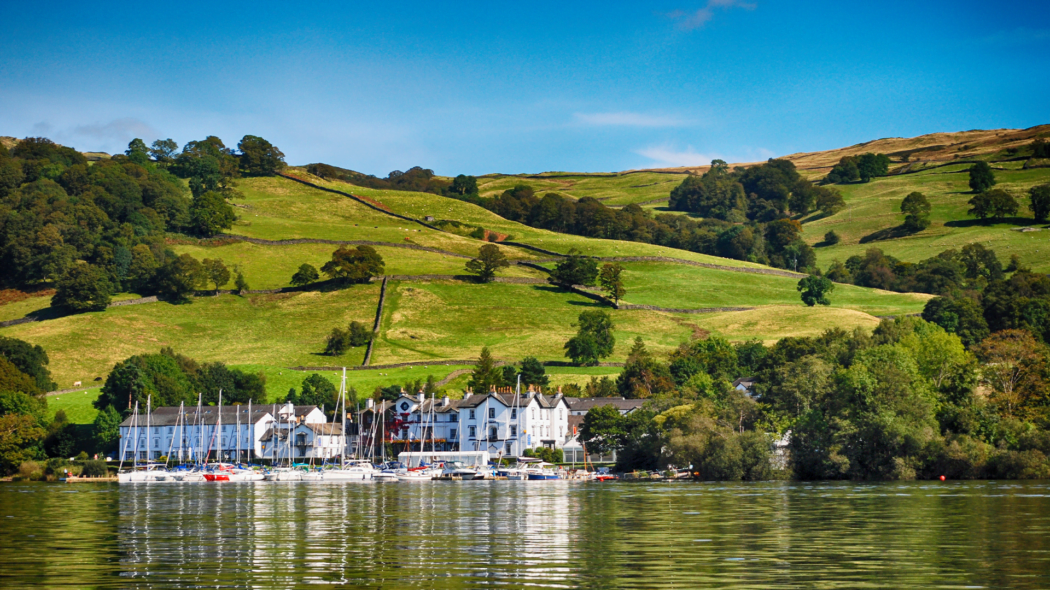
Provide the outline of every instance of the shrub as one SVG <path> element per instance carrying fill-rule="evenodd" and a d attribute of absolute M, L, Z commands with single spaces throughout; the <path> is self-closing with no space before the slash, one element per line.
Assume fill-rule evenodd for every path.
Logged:
<path fill-rule="evenodd" d="M 826 232 L 824 239 L 824 243 L 828 245 L 835 245 L 840 243 L 841 239 L 839 235 L 833 230 Z"/>
<path fill-rule="evenodd" d="M 105 460 L 98 459 L 100 460 L 89 460 L 84 462 L 82 470 L 82 475 L 86 477 L 103 477 L 109 474 Z"/>
<path fill-rule="evenodd" d="M 16 481 L 36 481 L 44 478 L 44 467 L 39 463 L 35 461 L 26 461 L 21 463 L 18 470 L 13 479 Z"/>

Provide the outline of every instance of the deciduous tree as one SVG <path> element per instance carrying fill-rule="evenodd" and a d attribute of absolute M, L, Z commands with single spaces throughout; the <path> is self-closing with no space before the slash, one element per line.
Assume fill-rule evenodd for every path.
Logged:
<path fill-rule="evenodd" d="M 234 212 L 221 193 L 213 191 L 209 191 L 195 197 L 190 207 L 190 215 L 192 228 L 199 235 L 208 237 L 213 236 L 231 227 L 236 218 Z"/>
<path fill-rule="evenodd" d="M 104 311 L 111 301 L 111 286 L 105 272 L 94 266 L 87 264 L 75 264 L 69 268 L 66 273 L 56 284 L 56 292 L 52 299 L 52 306 L 65 308 L 74 312 L 95 311 Z"/>
<path fill-rule="evenodd" d="M 359 283 L 368 282 L 372 277 L 381 275 L 385 267 L 382 257 L 372 246 L 359 246 L 352 248 L 342 246 L 333 252 L 331 260 L 323 265 L 321 271 L 333 279 L 348 282 L 355 282 Z"/>
<path fill-rule="evenodd" d="M 913 232 L 917 232 L 927 228 L 930 224 L 930 213 L 932 208 L 930 203 L 922 193 L 916 192 L 912 192 L 904 198 L 899 209 L 906 215 L 904 223 L 904 227 L 909 231 Z"/>
<path fill-rule="evenodd" d="M 598 275 L 597 259 L 583 255 L 578 249 L 571 248 L 564 259 L 558 262 L 548 278 L 548 282 L 558 286 L 567 287 L 575 285 L 593 286 Z"/>
<path fill-rule="evenodd" d="M 1042 184 L 1029 189 L 1030 207 L 1037 222 L 1046 222 L 1050 214 L 1050 184 Z"/>
<path fill-rule="evenodd" d="M 606 264 L 602 266 L 599 276 L 598 281 L 606 297 L 613 300 L 614 306 L 618 306 L 618 302 L 623 298 L 627 291 L 623 284 L 621 276 L 624 269 L 619 263 Z"/>
<path fill-rule="evenodd" d="M 202 270 L 208 281 L 214 284 L 216 292 L 224 285 L 228 283 L 231 278 L 231 274 L 229 270 L 221 259 L 204 259 L 202 262 Z"/>
<path fill-rule="evenodd" d="M 834 283 L 825 277 L 807 276 L 799 281 L 796 289 L 800 292 L 802 301 L 808 306 L 813 306 L 817 304 L 824 305 L 830 305 L 830 300 L 827 295 L 834 290 Z"/>
<path fill-rule="evenodd" d="M 607 312 L 600 310 L 582 312 L 578 318 L 578 323 L 573 325 L 578 327 L 577 335 L 571 338 L 565 343 L 566 356 L 572 359 L 574 363 L 596 365 L 600 359 L 609 356 L 613 351 L 615 343 L 615 338 L 613 334 L 614 325 L 611 317 Z"/>
<path fill-rule="evenodd" d="M 990 218 L 1001 223 L 1008 215 L 1017 215 L 1019 205 L 1012 195 L 1000 189 L 981 191 L 967 202 L 972 206 L 967 214 L 975 216 L 982 220 Z"/>
<path fill-rule="evenodd" d="M 490 282 L 495 276 L 496 271 L 502 268 L 508 267 L 510 263 L 498 246 L 491 244 L 480 246 L 478 256 L 466 263 L 466 270 L 471 273 L 477 275 L 479 282 Z"/>
<path fill-rule="evenodd" d="M 317 281 L 320 276 L 316 268 L 309 264 L 303 263 L 298 269 L 291 279 L 291 285 L 298 287 L 307 285 Z"/>
<path fill-rule="evenodd" d="M 988 163 L 980 161 L 972 165 L 969 171 L 969 186 L 974 192 L 978 193 L 986 191 L 996 184 L 995 175 Z"/>

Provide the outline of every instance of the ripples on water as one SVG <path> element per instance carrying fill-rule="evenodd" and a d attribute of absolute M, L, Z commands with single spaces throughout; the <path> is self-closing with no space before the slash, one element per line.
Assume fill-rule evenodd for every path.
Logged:
<path fill-rule="evenodd" d="M 913 483 L 612 484 L 552 482 L 435 482 L 418 484 L 251 484 L 119 486 L 112 484 L 0 484 L 0 586 L 50 588 L 300 587 L 314 584 L 370 588 L 890 588 L 921 587 L 1050 588 L 1050 483 L 975 482 Z"/>

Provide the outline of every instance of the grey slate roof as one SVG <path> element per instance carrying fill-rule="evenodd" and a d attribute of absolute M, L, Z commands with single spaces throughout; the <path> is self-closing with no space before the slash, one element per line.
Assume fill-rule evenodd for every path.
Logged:
<path fill-rule="evenodd" d="M 271 403 L 263 405 L 253 405 L 250 416 L 247 405 L 231 406 L 224 406 L 221 411 L 223 424 L 228 425 L 236 424 L 239 418 L 242 424 L 256 423 L 261 420 L 267 415 L 272 415 L 274 407 Z M 201 408 L 199 420 L 197 415 L 198 407 L 185 407 L 183 423 L 191 426 L 202 422 L 206 425 L 215 425 L 219 417 L 219 408 L 215 406 L 205 406 Z M 153 408 L 150 418 L 150 426 L 175 426 L 179 416 L 179 406 Z M 295 417 L 302 417 L 313 411 L 318 406 L 294 406 Z M 146 427 L 146 413 L 141 406 L 137 424 L 142 427 Z M 130 427 L 134 418 L 132 414 L 119 425 L 125 427 Z M 277 405 L 278 412 L 283 406 Z"/>
<path fill-rule="evenodd" d="M 608 405 L 612 405 L 622 412 L 629 412 L 641 408 L 647 400 L 641 399 L 627 399 L 620 397 L 595 397 L 593 398 L 566 398 L 570 410 L 587 412 L 597 407 Z"/>

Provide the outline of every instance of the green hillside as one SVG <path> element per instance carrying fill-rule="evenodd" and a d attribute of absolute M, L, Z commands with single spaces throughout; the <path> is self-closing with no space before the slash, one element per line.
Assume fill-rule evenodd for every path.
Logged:
<path fill-rule="evenodd" d="M 838 245 L 816 248 L 820 265 L 824 269 L 836 258 L 841 261 L 874 246 L 904 261 L 917 262 L 952 248 L 958 249 L 969 243 L 979 242 L 994 249 L 1005 264 L 1012 254 L 1017 254 L 1025 265 L 1042 272 L 1050 272 L 1050 235 L 1047 231 L 1021 232 L 1015 229 L 1027 227 L 1045 229 L 1045 224 L 1036 224 L 1027 207 L 1027 190 L 1033 186 L 1050 182 L 1050 168 L 1020 169 L 1020 161 L 994 164 L 998 187 L 1015 196 L 1021 205 L 1020 216 L 1003 223 L 984 223 L 966 214 L 973 194 L 968 187 L 968 163 L 928 169 L 917 173 L 877 178 L 868 183 L 837 185 L 848 205 L 843 211 L 825 218 L 812 217 L 804 221 L 806 240 L 812 244 L 822 242 L 824 233 L 833 230 L 843 239 Z M 917 234 L 881 240 L 873 239 L 878 233 L 901 225 L 904 217 L 899 208 L 904 197 L 914 191 L 923 192 L 932 204 L 931 227 Z"/>
<path fill-rule="evenodd" d="M 479 194 L 484 197 L 491 197 L 520 184 L 528 185 L 538 194 L 555 192 L 578 199 L 584 197 L 592 197 L 609 206 L 620 206 L 636 203 L 648 203 L 667 200 L 672 189 L 680 183 L 688 174 L 641 171 L 613 174 L 587 174 L 551 173 L 540 175 L 488 175 L 478 178 Z"/>

